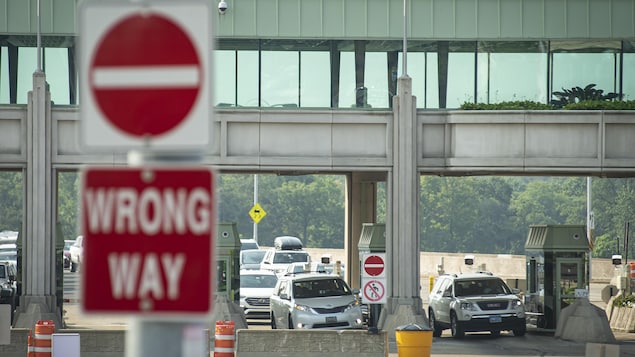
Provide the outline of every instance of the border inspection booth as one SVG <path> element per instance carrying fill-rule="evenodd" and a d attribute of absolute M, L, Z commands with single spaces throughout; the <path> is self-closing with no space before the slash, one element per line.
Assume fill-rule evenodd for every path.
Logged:
<path fill-rule="evenodd" d="M 362 258 L 364 254 L 373 253 L 386 253 L 386 247 L 385 224 L 371 223 L 363 223 L 359 241 L 358 244 L 358 249 L 360 260 L 360 272 L 364 271 L 362 264 Z M 376 327 L 381 312 L 382 304 L 369 304 L 368 323 L 368 327 Z"/>
<path fill-rule="evenodd" d="M 562 309 L 574 303 L 576 298 L 583 297 L 588 297 L 589 271 L 589 258 L 590 248 L 584 225 L 531 225 L 525 246 L 526 254 L 526 267 L 527 289 L 525 297 L 525 304 L 528 326 L 541 330 L 555 330 Z"/>
<path fill-rule="evenodd" d="M 239 303 L 240 271 L 240 261 L 239 263 L 241 244 L 236 223 L 218 223 L 218 232 L 216 240 L 216 273 L 217 285 L 216 294 L 228 296 L 229 301 Z"/>

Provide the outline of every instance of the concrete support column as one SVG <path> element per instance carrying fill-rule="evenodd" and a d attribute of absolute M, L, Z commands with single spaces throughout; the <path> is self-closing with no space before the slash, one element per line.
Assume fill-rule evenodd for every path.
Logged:
<path fill-rule="evenodd" d="M 346 234 L 345 245 L 345 250 L 348 260 L 346 263 L 346 278 L 352 288 L 360 288 L 360 268 L 359 264 L 360 260 L 358 246 L 363 223 L 375 223 L 377 213 L 377 182 L 381 181 L 385 181 L 385 173 L 373 173 L 354 172 L 347 176 L 345 212 L 345 230 Z"/>
<path fill-rule="evenodd" d="M 416 162 L 417 129 L 416 124 L 416 99 L 412 95 L 412 82 L 410 77 L 403 75 L 398 80 L 398 94 L 393 103 L 394 118 L 393 123 L 393 171 L 389 173 L 387 183 L 386 255 L 387 267 L 388 301 L 381 313 L 378 325 L 380 329 L 385 330 L 393 337 L 395 328 L 408 323 L 426 324 L 426 318 L 422 308 L 422 301 L 420 297 L 420 282 L 419 277 L 420 255 L 418 213 L 419 179 Z"/>
<path fill-rule="evenodd" d="M 33 90 L 28 93 L 27 138 L 26 195 L 24 205 L 25 217 L 21 234 L 23 244 L 22 271 L 22 295 L 20 299 L 20 307 L 16 316 L 14 327 L 33 328 L 37 320 L 53 320 L 57 329 L 61 327 L 61 315 L 57 308 L 55 295 L 56 287 L 54 256 L 55 248 L 55 212 L 54 207 L 55 199 L 52 175 L 54 175 L 51 162 L 52 142 L 50 95 L 47 87 L 45 73 L 37 70 L 33 75 Z"/>

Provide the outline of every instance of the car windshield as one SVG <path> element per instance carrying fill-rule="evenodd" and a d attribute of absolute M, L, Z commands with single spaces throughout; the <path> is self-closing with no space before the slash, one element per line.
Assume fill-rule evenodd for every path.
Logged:
<path fill-rule="evenodd" d="M 248 250 L 244 251 L 241 251 L 241 260 L 242 264 L 257 264 L 261 262 L 266 252 L 265 250 Z"/>
<path fill-rule="evenodd" d="M 475 279 L 471 280 L 455 281 L 455 296 L 473 296 L 497 294 L 511 294 L 511 292 L 505 283 L 500 279 Z"/>
<path fill-rule="evenodd" d="M 275 275 L 240 275 L 240 288 L 274 288 L 275 284 L 276 284 L 278 279 Z"/>
<path fill-rule="evenodd" d="M 309 262 L 309 257 L 308 253 L 304 252 L 294 252 L 291 251 L 287 252 L 277 252 L 274 257 L 273 262 L 275 264 L 288 264 L 296 262 Z"/>
<path fill-rule="evenodd" d="M 64 250 L 69 250 L 69 248 L 73 245 L 75 241 L 66 241 L 65 243 Z"/>
<path fill-rule="evenodd" d="M 295 298 L 311 298 L 333 296 L 338 296 L 351 295 L 352 293 L 350 289 L 342 279 L 335 278 L 331 279 L 323 279 L 308 281 L 297 281 L 293 283 L 293 294 Z"/>

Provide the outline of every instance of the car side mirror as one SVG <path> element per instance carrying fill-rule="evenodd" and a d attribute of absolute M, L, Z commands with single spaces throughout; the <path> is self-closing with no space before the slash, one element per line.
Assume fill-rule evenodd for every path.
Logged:
<path fill-rule="evenodd" d="M 352 291 L 354 295 L 359 295 L 360 293 L 360 289 L 358 288 L 354 288 Z"/>
<path fill-rule="evenodd" d="M 287 300 L 289 300 L 289 298 L 288 294 L 284 293 L 283 293 L 279 295 L 280 299 Z"/>
<path fill-rule="evenodd" d="M 15 275 L 12 274 L 8 276 L 10 282 L 16 281 L 15 280 Z"/>
<path fill-rule="evenodd" d="M 449 290 L 447 290 L 443 292 L 442 296 L 445 297 L 452 297 L 451 291 Z"/>
<path fill-rule="evenodd" d="M 513 294 L 517 294 L 516 295 L 520 293 L 520 289 L 516 288 L 512 288 L 511 290 Z"/>

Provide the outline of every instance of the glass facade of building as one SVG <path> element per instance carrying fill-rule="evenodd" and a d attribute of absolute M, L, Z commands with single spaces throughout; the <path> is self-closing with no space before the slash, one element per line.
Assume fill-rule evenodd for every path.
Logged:
<path fill-rule="evenodd" d="M 417 98 L 417 107 L 422 109 L 455 108 L 466 102 L 491 103 L 524 100 L 548 103 L 554 91 L 595 84 L 596 89 L 619 94 L 623 100 L 635 100 L 635 41 L 408 41 L 407 73 L 412 79 L 413 93 Z M 339 108 L 386 109 L 391 107 L 391 97 L 396 94 L 396 80 L 403 74 L 402 41 L 382 40 L 268 40 L 218 39 L 213 57 L 214 65 L 213 81 L 214 95 L 213 104 L 218 107 L 277 108 Z M 32 85 L 32 75 L 37 65 L 37 52 L 35 47 L 11 45 L 0 40 L 0 104 L 25 104 Z M 75 52 L 67 39 L 62 47 L 44 47 L 42 66 L 47 75 L 53 102 L 57 105 L 79 105 Z"/>

